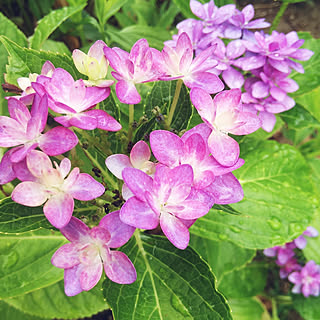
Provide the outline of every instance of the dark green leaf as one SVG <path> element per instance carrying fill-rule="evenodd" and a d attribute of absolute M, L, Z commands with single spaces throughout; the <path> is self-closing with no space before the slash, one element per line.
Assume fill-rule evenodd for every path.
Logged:
<path fill-rule="evenodd" d="M 14 320 L 12 319 L 19 320 L 41 320 L 44 318 L 40 318 L 25 314 L 25 313 L 14 308 L 9 305 L 3 301 L 0 301 L 0 309 L 1 319 L 4 320 Z"/>
<path fill-rule="evenodd" d="M 7 82 L 11 84 L 17 84 L 16 80 L 20 77 L 28 77 L 30 73 L 41 73 L 41 69 L 44 63 L 49 60 L 53 63 L 55 67 L 60 67 L 64 69 L 70 73 L 75 79 L 81 78 L 81 75 L 74 66 L 72 58 L 64 54 L 59 54 L 50 52 L 40 51 L 41 52 L 31 49 L 22 48 L 18 45 L 6 37 L 0 35 L 0 40 L 7 50 L 9 54 L 9 64 L 6 69 L 7 73 L 5 77 Z"/>
<path fill-rule="evenodd" d="M 320 297 L 315 297 L 311 296 L 307 298 L 306 298 L 300 294 L 298 295 L 293 295 L 293 308 L 298 311 L 301 316 L 302 316 L 304 320 L 317 320 L 319 319 L 320 311 Z"/>
<path fill-rule="evenodd" d="M 45 288 L 37 290 L 27 294 L 5 300 L 9 305 L 33 316 L 54 319 L 75 319 L 88 317 L 101 311 L 107 309 L 108 306 L 104 300 L 101 288 L 101 282 L 88 292 L 82 292 L 75 296 L 69 297 L 64 294 L 64 285 L 63 281 L 59 281 L 59 282 Z"/>
<path fill-rule="evenodd" d="M 85 6 L 87 4 L 83 4 L 80 6 L 75 6 L 64 7 L 60 9 L 55 10 L 51 12 L 39 21 L 37 26 L 33 35 L 30 39 L 30 47 L 34 49 L 40 49 L 45 40 L 47 40 L 50 35 L 66 20 L 74 14 L 81 11 Z"/>
<path fill-rule="evenodd" d="M 290 241 L 300 235 L 310 223 L 318 204 L 317 195 L 311 183 L 311 174 L 309 166 L 299 152 L 289 145 L 282 145 L 274 141 L 266 141 L 247 147 L 246 152 L 241 155 L 246 161 L 244 165 L 234 172 L 243 187 L 244 193 L 244 198 L 241 202 L 229 205 L 242 214 L 238 215 L 231 215 L 224 212 L 211 209 L 209 213 L 200 219 L 190 228 L 190 232 L 212 240 L 227 240 L 232 241 L 239 245 L 249 248 L 265 248 L 283 244 Z"/>
<path fill-rule="evenodd" d="M 180 10 L 182 14 L 183 14 L 185 18 L 193 18 L 193 19 L 197 18 L 192 12 L 190 8 L 189 1 L 183 0 L 173 0 L 173 1 Z"/>
<path fill-rule="evenodd" d="M 138 319 L 164 319 L 168 320 L 197 319 L 217 319 L 224 320 L 231 319 L 229 308 L 224 298 L 215 288 L 215 279 L 208 266 L 190 247 L 184 250 L 176 249 L 166 238 L 144 235 L 136 232 L 134 237 L 126 244 L 123 250 L 133 262 L 136 268 L 138 277 L 136 282 L 130 285 L 120 285 L 107 280 L 104 284 L 104 295 L 112 309 L 115 319 L 119 320 Z"/>

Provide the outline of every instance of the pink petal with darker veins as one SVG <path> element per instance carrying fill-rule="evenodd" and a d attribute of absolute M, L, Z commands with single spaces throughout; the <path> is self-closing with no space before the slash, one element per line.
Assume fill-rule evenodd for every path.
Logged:
<path fill-rule="evenodd" d="M 0 163 L 0 185 L 8 183 L 16 178 L 16 174 L 13 168 L 13 164 L 11 160 L 10 159 L 13 148 L 12 150 L 7 151 L 3 156 Z"/>
<path fill-rule="evenodd" d="M 66 295 L 69 296 L 74 296 L 78 294 L 83 291 L 83 290 L 80 284 L 80 275 L 82 271 L 83 267 L 84 266 L 80 264 L 71 268 L 67 269 L 64 270 L 64 290 Z"/>
<path fill-rule="evenodd" d="M 117 251 L 111 251 L 110 257 L 112 261 L 104 261 L 104 269 L 107 276 L 111 281 L 121 284 L 130 284 L 134 282 L 137 278 L 136 271 L 134 266 L 130 260 L 123 252 Z"/>
<path fill-rule="evenodd" d="M 168 166 L 175 166 L 179 164 L 180 159 L 184 153 L 183 145 L 184 145 L 180 137 L 175 134 L 165 130 L 157 130 L 150 133 L 150 145 L 153 153 L 156 159 L 160 162 Z"/>
<path fill-rule="evenodd" d="M 226 134 L 219 132 L 214 132 L 209 136 L 208 143 L 209 149 L 214 157 L 221 165 L 226 166 L 233 166 L 238 160 L 240 151 L 238 143 L 234 139 L 230 137 Z"/>
<path fill-rule="evenodd" d="M 119 215 L 120 211 L 118 210 L 119 211 L 115 211 L 108 214 L 102 218 L 99 224 L 100 227 L 104 228 L 110 232 L 111 238 L 109 242 L 108 243 L 108 247 L 112 248 L 116 248 L 120 247 L 126 243 L 131 237 L 133 234 L 135 230 L 135 228 L 126 224 L 121 221 Z"/>
<path fill-rule="evenodd" d="M 129 188 L 134 194 L 137 198 L 143 201 L 144 201 L 144 195 L 145 191 L 147 191 L 152 190 L 153 180 L 152 178 L 142 171 L 138 169 L 132 168 L 124 168 L 122 173 L 123 179 Z"/>
<path fill-rule="evenodd" d="M 150 230 L 154 229 L 158 226 L 159 222 L 159 218 L 157 214 L 153 211 L 147 203 L 141 201 L 135 197 L 130 197 L 125 203 L 122 207 L 120 211 L 120 218 L 122 222 L 137 228 Z"/>
<path fill-rule="evenodd" d="M 128 167 L 132 167 L 129 157 L 123 154 L 115 154 L 106 158 L 105 163 L 107 167 L 117 178 L 122 180 L 122 173 L 123 169 Z"/>
<path fill-rule="evenodd" d="M 104 110 L 100 110 L 94 109 L 95 110 L 90 110 L 84 113 L 86 114 L 86 115 L 91 117 L 95 117 L 97 122 L 97 128 L 100 129 L 108 131 L 118 131 L 122 128 L 121 124 L 106 112 Z"/>
<path fill-rule="evenodd" d="M 45 189 L 42 184 L 30 181 L 24 181 L 26 182 L 22 182 L 16 186 L 11 195 L 12 200 L 18 203 L 26 206 L 35 207 L 42 205 L 47 199 L 47 194 Z"/>
<path fill-rule="evenodd" d="M 211 96 L 204 90 L 200 88 L 192 88 L 190 92 L 190 97 L 193 104 L 199 113 L 199 115 L 210 123 L 212 123 L 215 117 L 215 110 Z"/>
<path fill-rule="evenodd" d="M 72 216 L 73 211 L 74 207 L 74 201 L 71 195 L 64 193 L 59 193 L 52 196 L 46 203 L 43 208 L 44 213 L 49 222 L 55 227 L 59 229 L 63 228 L 69 223 Z"/>
<path fill-rule="evenodd" d="M 60 229 L 61 232 L 69 241 L 74 242 L 80 242 L 84 243 L 89 241 L 90 239 L 89 233 L 90 229 L 85 223 L 78 219 L 72 216 L 70 221 L 64 228 Z"/>
<path fill-rule="evenodd" d="M 223 90 L 224 89 L 224 85 L 223 83 L 218 76 L 212 73 L 203 71 L 199 71 L 201 72 L 195 72 L 188 76 L 183 79 L 184 82 L 187 87 L 192 89 L 193 88 L 200 88 L 211 94 L 219 92 Z"/>
<path fill-rule="evenodd" d="M 105 187 L 94 179 L 93 177 L 88 174 L 84 173 L 80 173 L 77 178 L 73 185 L 68 189 L 68 193 L 74 198 L 78 200 L 85 201 L 87 201 L 92 200 L 101 196 L 105 191 Z"/>
<path fill-rule="evenodd" d="M 196 200 L 184 200 L 180 209 L 180 206 L 168 205 L 165 207 L 168 212 L 172 213 L 177 217 L 179 218 L 188 220 L 197 219 L 207 214 L 210 208 L 207 204 Z"/>
<path fill-rule="evenodd" d="M 3 147 L 10 147 L 19 145 L 24 143 L 28 140 L 27 139 L 24 129 L 16 120 L 6 116 L 0 116 L 0 146 Z"/>
<path fill-rule="evenodd" d="M 71 243 L 67 243 L 58 249 L 54 254 L 51 259 L 51 263 L 56 267 L 65 269 L 66 268 L 71 268 L 79 264 L 80 263 L 78 255 L 78 250 L 75 246 L 75 245 Z"/>
<path fill-rule="evenodd" d="M 141 97 L 136 88 L 134 84 L 130 82 L 122 80 L 121 80 L 117 82 L 116 87 L 116 92 L 117 96 L 120 101 L 121 102 L 127 104 L 136 104 L 140 103 L 141 99 Z"/>
<path fill-rule="evenodd" d="M 16 121 L 26 129 L 27 122 L 30 120 L 31 116 L 28 108 L 19 100 L 15 98 L 9 98 L 8 101 L 8 110 L 11 118 L 15 119 Z"/>
<path fill-rule="evenodd" d="M 84 113 L 78 113 L 71 117 L 69 120 L 70 125 L 81 129 L 88 130 L 93 130 L 97 128 L 97 121 L 96 117 L 91 115 L 86 112 L 82 112 Z"/>
<path fill-rule="evenodd" d="M 36 120 L 35 121 L 36 124 L 35 124 L 33 129 L 29 128 L 29 123 L 28 126 L 28 131 L 31 130 L 35 133 L 32 134 L 35 135 L 43 131 L 44 130 L 47 123 L 48 113 L 48 98 L 47 94 L 44 94 L 41 98 L 40 96 L 36 94 L 34 98 L 33 103 L 31 109 L 31 117 Z"/>
<path fill-rule="evenodd" d="M 13 163 L 17 163 L 23 160 L 31 150 L 35 149 L 38 145 L 39 144 L 35 143 L 30 142 L 20 147 L 15 148 L 11 149 L 15 151 L 12 151 L 10 159 Z"/>
<path fill-rule="evenodd" d="M 84 265 L 81 272 L 80 277 L 80 284 L 81 288 L 85 291 L 88 291 L 92 289 L 99 281 L 102 275 L 103 267 L 102 268 L 102 263 L 96 263 L 98 264 L 88 265 Z"/>
<path fill-rule="evenodd" d="M 184 249 L 188 246 L 190 237 L 189 232 L 187 227 L 184 223 L 174 216 L 169 213 L 163 212 L 162 212 L 160 216 L 160 225 L 162 230 L 170 242 L 179 249 L 183 250 Z"/>
<path fill-rule="evenodd" d="M 110 88 L 108 88 L 102 87 L 104 88 L 96 87 L 86 87 L 85 96 L 81 104 L 77 110 L 78 112 L 86 110 L 94 106 L 98 103 L 104 100 L 109 96 L 111 91 Z"/>
<path fill-rule="evenodd" d="M 151 155 L 151 153 L 149 147 L 147 143 L 141 140 L 134 145 L 130 153 L 130 160 L 134 168 L 141 168 L 144 163 L 150 159 Z"/>
<path fill-rule="evenodd" d="M 30 171 L 35 177 L 40 178 L 46 172 L 51 169 L 52 169 L 52 164 L 50 158 L 44 153 L 40 151 L 35 150 L 31 150 L 33 151 L 30 151 L 26 158 L 27 166 Z"/>
<path fill-rule="evenodd" d="M 68 151 L 75 147 L 78 143 L 78 139 L 75 133 L 68 129 L 63 127 L 55 127 L 50 130 L 40 137 L 39 142 L 39 148 L 47 154 L 51 156 L 59 155 Z"/>

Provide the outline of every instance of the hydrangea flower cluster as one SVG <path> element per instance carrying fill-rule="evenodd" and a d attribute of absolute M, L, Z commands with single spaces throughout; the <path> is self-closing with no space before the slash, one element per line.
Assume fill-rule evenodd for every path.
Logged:
<path fill-rule="evenodd" d="M 52 264 L 65 270 L 65 293 L 71 296 L 91 289 L 97 284 L 103 272 L 114 282 L 128 284 L 137 280 L 134 266 L 125 254 L 116 250 L 127 242 L 137 228 L 151 230 L 159 227 L 171 243 L 179 249 L 185 249 L 189 243 L 189 229 L 196 220 L 207 214 L 214 204 L 226 205 L 240 201 L 243 197 L 242 187 L 232 172 L 244 164 L 238 143 L 227 134 L 247 135 L 261 128 L 272 130 L 272 115 L 294 106 L 294 101 L 285 94 L 297 90 L 297 85 L 287 77 L 292 68 L 302 73 L 301 66 L 290 59 L 308 60 L 312 53 L 299 47 L 304 43 L 293 34 L 284 35 L 274 33 L 270 36 L 259 33 L 252 34 L 249 30 L 270 26 L 262 19 L 251 21 L 254 14 L 251 4 L 239 12 L 232 4 L 217 9 L 212 0 L 204 6 L 195 0 L 190 0 L 191 11 L 201 20 L 188 19 L 177 25 L 179 33 L 159 51 L 150 47 L 146 39 L 139 39 L 128 52 L 116 47 L 110 48 L 101 39 L 94 43 L 87 54 L 75 49 L 72 55 L 76 68 L 89 79 L 75 80 L 65 69 L 55 68 L 49 60 L 43 65 L 41 73 L 18 79 L 18 83 L 23 91 L 21 96 L 7 98 L 10 117 L 0 116 L 0 147 L 10 148 L 4 155 L 0 164 L 0 185 L 16 179 L 21 181 L 12 192 L 12 199 L 23 205 L 33 207 L 42 205 L 45 216 L 70 242 L 59 249 L 52 258 Z M 113 84 L 119 101 L 132 106 L 142 100 L 136 85 L 148 82 L 178 80 L 176 88 L 184 84 L 190 89 L 190 99 L 204 122 L 179 135 L 167 130 L 155 130 L 150 133 L 150 146 L 142 140 L 134 145 L 129 155 L 115 154 L 108 156 L 105 161 L 106 166 L 118 179 L 123 180 L 122 197 L 125 201 L 120 209 L 104 216 L 99 224 L 91 229 L 73 215 L 75 199 L 82 201 L 94 200 L 104 194 L 106 188 L 87 173 L 81 173 L 78 167 L 73 168 L 70 160 L 62 155 L 74 148 L 79 142 L 74 131 L 98 129 L 108 131 L 122 130 L 121 124 L 104 110 L 97 108 L 98 104 L 108 98 Z M 277 249 L 278 259 L 286 275 L 298 268 L 293 258 L 291 246 Z M 239 69 L 252 72 L 254 76 L 245 80 Z M 55 127 L 46 126 L 49 114 L 55 119 Z M 169 129 L 174 111 L 172 102 L 167 124 Z M 53 165 L 49 156 L 60 156 L 61 161 Z M 295 282 L 298 287 L 304 280 L 295 275 Z M 221 38 L 232 39 L 226 47 Z M 110 64 L 112 79 L 106 79 Z M 225 86 L 219 74 L 230 89 L 222 91 Z M 304 239 L 300 238 L 297 245 L 302 246 Z M 240 93 L 243 85 L 247 92 Z"/>
<path fill-rule="evenodd" d="M 261 121 L 261 127 L 266 131 L 271 132 L 276 122 L 275 114 L 291 109 L 296 104 L 288 94 L 295 91 L 299 88 L 296 82 L 288 77 L 293 69 L 298 72 L 303 73 L 304 69 L 296 60 L 307 61 L 314 53 L 307 49 L 300 49 L 305 40 L 299 38 L 295 31 L 286 34 L 273 31 L 270 36 L 262 31 L 253 32 L 251 29 L 267 28 L 271 25 L 263 19 L 252 20 L 254 16 L 254 8 L 250 3 L 240 11 L 232 4 L 226 5 L 219 8 L 215 5 L 213 0 L 206 4 L 202 4 L 196 0 L 190 0 L 191 11 L 200 19 L 186 19 L 177 25 L 179 35 L 174 35 L 172 40 L 165 42 L 168 47 L 177 48 L 179 39 L 185 32 L 189 37 L 196 54 L 196 59 L 210 48 L 216 47 L 210 58 L 211 69 L 207 71 L 219 75 L 230 89 L 236 88 L 244 89 L 241 98 L 247 111 L 258 115 Z M 242 71 L 251 72 L 251 76 L 245 79 Z M 222 39 L 227 40 L 227 45 Z M 215 60 L 217 65 L 212 65 Z"/>
<path fill-rule="evenodd" d="M 310 295 L 317 296 L 320 294 L 320 266 L 316 264 L 313 260 L 308 261 L 304 266 L 299 263 L 296 257 L 295 250 L 300 249 L 300 250 L 304 249 L 307 243 L 306 237 L 317 237 L 320 233 L 314 228 L 310 226 L 300 236 L 289 243 L 287 243 L 283 246 L 277 246 L 263 250 L 263 254 L 269 257 L 276 257 L 276 263 L 280 268 L 280 278 L 283 279 L 288 278 L 289 281 L 294 284 L 292 291 L 294 293 L 302 293 L 305 297 L 309 297 Z"/>

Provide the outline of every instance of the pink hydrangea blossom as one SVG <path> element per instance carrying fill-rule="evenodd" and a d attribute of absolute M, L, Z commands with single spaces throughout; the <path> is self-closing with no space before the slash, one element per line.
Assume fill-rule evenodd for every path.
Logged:
<path fill-rule="evenodd" d="M 44 152 L 34 150 L 29 152 L 26 158 L 26 165 L 29 172 L 27 175 L 24 173 L 25 180 L 17 185 L 13 191 L 11 196 L 14 201 L 23 205 L 33 207 L 44 205 L 43 210 L 46 217 L 53 226 L 57 228 L 63 228 L 69 223 L 74 209 L 74 199 L 85 201 L 92 200 L 102 195 L 105 190 L 104 186 L 95 180 L 89 175 L 85 173 L 80 173 L 79 168 L 74 168 L 70 173 L 71 163 L 69 159 L 65 158 L 61 161 L 60 165 L 55 164 L 55 169 L 52 164 L 50 159 Z M 25 168 L 20 168 L 26 172 Z"/>
<path fill-rule="evenodd" d="M 141 102 L 141 97 L 134 85 L 138 83 L 151 82 L 157 80 L 159 75 L 153 66 L 153 55 L 146 39 L 139 39 L 133 46 L 129 53 L 117 47 L 113 48 L 105 47 L 104 50 L 105 55 L 111 66 L 115 71 L 110 73 L 119 81 L 116 84 L 116 92 L 117 96 L 122 103 L 131 104 L 137 104 Z"/>
<path fill-rule="evenodd" d="M 103 110 L 92 109 L 96 104 L 106 99 L 110 93 L 110 88 L 90 87 L 86 87 L 82 79 L 75 81 L 69 73 L 63 69 L 57 68 L 53 71 L 52 78 L 38 75 L 37 82 L 31 84 L 36 92 L 41 95 L 47 94 L 49 100 L 48 105 L 54 112 L 64 114 L 64 116 L 55 117 L 54 119 L 59 123 L 66 127 L 74 126 L 86 130 L 92 130 L 97 128 L 109 131 L 117 131 L 121 129 L 121 125 L 116 120 Z"/>
<path fill-rule="evenodd" d="M 100 279 L 104 268 L 105 273 L 110 280 L 120 284 L 128 284 L 133 283 L 136 279 L 136 271 L 131 261 L 123 252 L 112 250 L 110 249 L 120 247 L 128 241 L 136 228 L 123 224 L 119 218 L 119 211 L 115 211 L 103 217 L 98 226 L 91 229 L 79 219 L 72 217 L 69 223 L 59 231 L 71 242 L 64 245 L 56 251 L 51 260 L 52 264 L 57 267 L 64 269 L 64 282 L 65 292 L 67 296 L 74 296 L 83 291 L 88 291 L 94 287 Z"/>
<path fill-rule="evenodd" d="M 307 243 L 307 238 L 306 240 L 305 236 L 310 237 L 318 237 L 319 233 L 314 227 L 310 226 L 303 232 L 303 234 L 298 237 L 299 238 L 294 239 L 294 244 L 295 244 L 297 248 L 302 249 L 300 250 L 304 249 Z"/>
<path fill-rule="evenodd" d="M 292 291 L 294 293 L 302 293 L 305 297 L 309 297 L 310 295 L 315 296 L 319 296 L 320 292 L 320 266 L 316 264 L 313 260 L 309 260 L 306 264 L 300 271 L 296 271 L 292 273 L 288 276 L 288 280 L 294 284 Z"/>
<path fill-rule="evenodd" d="M 0 116 L 0 147 L 14 147 L 7 152 L 0 163 L 0 184 L 8 183 L 16 177 L 13 169 L 13 165 L 22 161 L 30 151 L 38 147 L 48 155 L 53 156 L 61 154 L 72 149 L 78 142 L 78 138 L 73 132 L 66 128 L 60 126 L 52 128 L 43 134 L 47 120 L 48 112 L 48 100 L 45 94 L 41 99 L 39 95 L 35 95 L 33 103 L 30 111 L 21 101 L 11 97 L 8 100 L 8 108 L 10 117 L 4 116 Z"/>
<path fill-rule="evenodd" d="M 84 80 L 84 84 L 87 86 L 110 87 L 114 82 L 113 80 L 106 80 L 105 78 L 107 75 L 109 62 L 105 57 L 103 50 L 107 45 L 101 40 L 97 40 L 90 48 L 87 55 L 80 50 L 76 49 L 73 51 L 72 56 L 75 65 L 79 72 L 87 76 L 88 76 L 88 80 Z"/>
<path fill-rule="evenodd" d="M 134 195 L 125 202 L 120 211 L 120 218 L 125 223 L 138 228 L 151 230 L 155 228 L 160 224 L 162 230 L 172 244 L 180 249 L 184 249 L 188 246 L 189 240 L 189 234 L 188 227 L 198 218 L 204 215 L 209 211 L 210 207 L 202 201 L 197 199 L 193 199 L 191 194 L 193 179 L 193 171 L 190 165 L 184 164 L 171 169 L 161 165 L 157 165 L 155 174 L 153 178 L 140 170 L 133 168 L 125 168 L 122 173 L 124 181 Z"/>
<path fill-rule="evenodd" d="M 152 50 L 154 57 L 154 65 L 162 76 L 159 77 L 160 80 L 167 80 L 182 79 L 185 85 L 190 88 L 197 87 L 204 89 L 210 94 L 220 92 L 224 87 L 223 83 L 217 76 L 209 71 L 218 63 L 213 59 L 209 59 L 214 51 L 216 46 L 212 46 L 202 52 L 193 60 L 193 47 L 189 36 L 184 32 L 178 36 L 175 48 L 165 45 L 162 51 L 160 52 L 155 49 Z"/>
<path fill-rule="evenodd" d="M 214 158 L 223 166 L 233 166 L 238 161 L 239 155 L 239 146 L 237 142 L 227 134 L 243 135 L 251 133 L 257 130 L 261 125 L 261 123 L 257 116 L 253 113 L 244 111 L 240 100 L 241 96 L 241 91 L 238 89 L 233 89 L 226 91 L 224 91 L 216 95 L 213 100 L 209 94 L 200 88 L 193 88 L 190 93 L 191 100 L 198 111 L 202 119 L 212 131 L 208 138 L 208 147 Z"/>

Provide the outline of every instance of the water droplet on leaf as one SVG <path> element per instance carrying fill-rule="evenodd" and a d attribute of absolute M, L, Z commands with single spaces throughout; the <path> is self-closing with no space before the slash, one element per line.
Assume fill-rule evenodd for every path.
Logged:
<path fill-rule="evenodd" d="M 280 229 L 282 225 L 281 221 L 277 218 L 275 217 L 271 217 L 271 219 L 266 221 L 268 222 L 268 223 L 273 230 L 278 230 Z"/>

